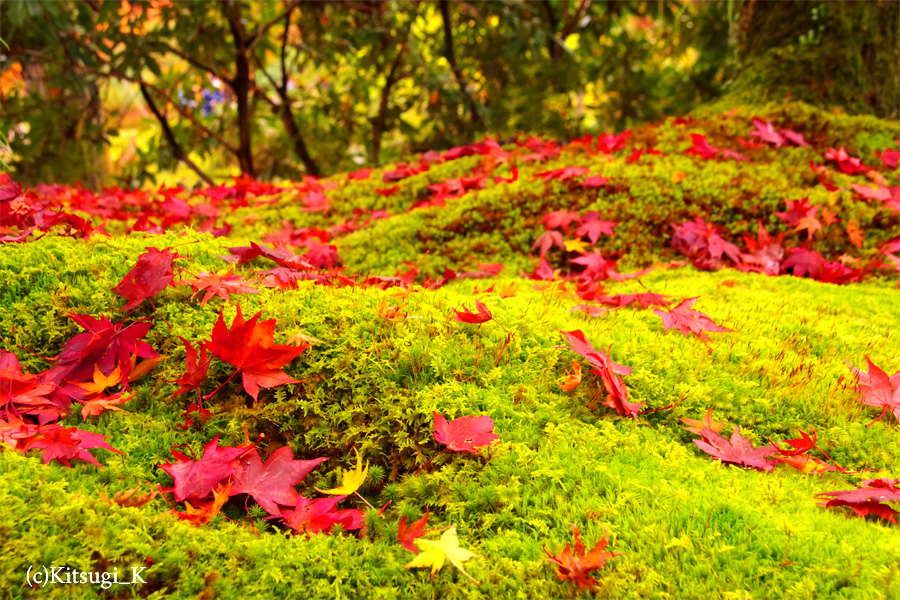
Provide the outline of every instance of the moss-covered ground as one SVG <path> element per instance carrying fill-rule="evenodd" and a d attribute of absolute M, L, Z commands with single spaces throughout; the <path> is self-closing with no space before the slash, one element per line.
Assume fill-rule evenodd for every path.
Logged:
<path fill-rule="evenodd" d="M 869 262 L 896 231 L 897 216 L 848 190 L 864 179 L 830 171 L 828 178 L 845 191 L 828 192 L 810 167 L 828 147 L 844 147 L 870 165 L 893 141 L 897 123 L 827 114 L 796 104 L 721 115 L 726 106 L 697 113 L 690 124 L 669 122 L 636 130 L 631 141 L 667 153 L 626 163 L 630 150 L 592 156 L 571 146 L 544 164 L 519 165 L 519 181 L 474 190 L 441 206 L 406 211 L 432 185 L 485 167 L 481 155 L 452 160 L 397 183 L 382 183 L 380 170 L 363 182 L 336 178 L 328 213 L 306 212 L 293 193 L 258 198 L 224 216 L 234 228 L 228 238 L 174 226 L 164 234 L 124 233 L 126 222 L 107 226 L 116 235 L 83 240 L 51 234 L 0 248 L 0 314 L 4 350 L 16 352 L 26 373 L 40 373 L 80 329 L 67 315 L 124 317 L 115 287 L 147 247 L 178 247 L 177 278 L 202 271 L 226 273 L 228 248 L 259 241 L 289 221 L 296 227 L 327 228 L 354 216 L 354 209 L 387 210 L 390 216 L 334 240 L 344 273 L 391 276 L 416 264 L 422 277 L 476 269 L 477 261 L 507 265 L 496 278 L 451 280 L 444 287 L 298 284 L 296 288 L 232 296 L 246 314 L 276 320 L 278 344 L 299 333 L 316 342 L 284 370 L 300 382 L 263 390 L 256 404 L 234 379 L 206 403 L 212 417 L 182 430 L 191 394 L 171 397 L 186 362 L 180 336 L 192 342 L 208 339 L 221 309 L 230 324 L 237 308 L 217 298 L 202 306 L 188 287 L 170 286 L 126 316 L 153 320 L 146 339 L 165 359 L 134 387 L 135 397 L 121 408 L 83 421 L 77 410 L 61 423 L 106 435 L 121 454 L 92 449 L 104 469 L 82 461 L 43 464 L 39 453 L 0 452 L 1 597 L 573 598 L 578 596 L 672 598 L 897 598 L 900 594 L 898 526 L 878 517 L 858 518 L 847 508 L 824 508 L 815 494 L 848 488 L 870 477 L 900 477 L 900 425 L 891 414 L 868 426 L 881 410 L 857 402 L 856 379 L 845 362 L 865 369 L 865 355 L 890 374 L 899 368 L 897 283 L 877 270 L 863 282 L 839 286 L 798 277 L 660 266 L 637 280 L 603 282 L 607 294 L 653 291 L 681 299 L 700 296 L 695 308 L 734 332 L 710 334 L 710 344 L 665 328 L 653 310 L 629 306 L 594 317 L 570 309 L 579 302 L 554 283 L 523 278 L 535 267 L 528 254 L 549 210 L 598 211 L 619 226 L 598 244 L 624 271 L 683 258 L 669 247 L 672 225 L 701 215 L 737 244 L 741 233 L 756 233 L 757 221 L 798 244 L 805 240 L 773 215 L 803 196 L 863 228 L 866 241 L 857 249 L 839 224 L 817 234 L 813 247 L 833 261 L 842 253 Z M 340 470 L 355 463 L 354 447 L 372 466 L 359 493 L 376 507 L 391 502 L 381 516 L 353 496 L 343 506 L 367 510 L 365 534 L 291 535 L 256 506 L 230 502 L 213 522 L 199 527 L 177 519 L 161 496 L 139 509 L 106 503 L 99 493 L 172 485 L 172 478 L 157 465 L 172 462 L 171 447 L 185 444 L 196 453 L 217 433 L 225 446 L 257 438 L 263 456 L 287 444 L 299 459 L 330 458 L 299 486 L 304 497 L 340 483 Z M 822 450 L 853 473 L 808 475 L 783 465 L 770 472 L 727 465 L 698 450 L 679 418 L 700 418 L 708 408 L 759 446 L 815 429 Z M 646 402 L 639 420 L 622 418 L 602 404 L 606 394 L 591 374 L 571 393 L 557 385 L 577 357 L 559 332 L 577 329 L 634 372 L 624 378 L 631 402 Z M 429 510 L 431 528 L 456 525 L 461 545 L 478 555 L 464 565 L 477 584 L 446 564 L 438 574 L 403 568 L 413 556 L 395 540 L 399 520 L 416 520 Z M 589 547 L 608 532 L 610 551 L 626 553 L 607 562 L 592 593 L 557 578 L 543 548 L 557 554 L 572 538 L 570 524 L 577 525 Z M 444 447 L 434 440 L 432 410 L 451 418 L 488 414 L 501 440 L 478 454 L 445 452 L 422 469 Z M 44 565 L 125 573 L 143 565 L 145 586 L 52 585 L 29 588 L 25 571 Z M 728 141 L 746 135 L 756 114 L 806 135 L 811 148 L 743 148 Z M 611 179 L 602 189 L 588 189 L 535 179 L 534 173 L 580 164 Z M 694 132 L 746 154 L 753 162 L 707 161 L 682 154 Z M 478 326 L 453 320 L 454 309 L 473 308 L 477 297 L 495 318 Z M 202 391 L 208 394 L 234 371 L 215 360 Z M 235 269 L 246 277 L 275 265 L 262 257 Z M 547 257 L 562 270 L 576 254 L 554 249 Z M 400 316 L 385 318 L 385 305 L 402 306 Z M 387 197 L 373 191 L 394 185 L 399 191 Z M 881 169 L 892 186 L 897 174 Z M 508 177 L 505 164 L 492 174 Z"/>

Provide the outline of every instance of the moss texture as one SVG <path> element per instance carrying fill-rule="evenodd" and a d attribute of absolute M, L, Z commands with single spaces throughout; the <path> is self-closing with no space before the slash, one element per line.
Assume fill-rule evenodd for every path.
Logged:
<path fill-rule="evenodd" d="M 598 597 L 711 598 L 894 598 L 900 595 L 896 525 L 817 505 L 816 493 L 847 488 L 867 477 L 900 477 L 900 428 L 888 416 L 866 428 L 879 411 L 856 401 L 855 379 L 843 359 L 864 368 L 866 355 L 891 374 L 896 368 L 898 325 L 895 283 L 880 277 L 843 287 L 787 276 L 660 267 L 636 281 L 606 282 L 608 294 L 650 290 L 680 299 L 700 296 L 696 308 L 735 332 L 714 334 L 709 345 L 664 328 L 654 311 L 627 308 L 588 318 L 557 287 L 517 277 L 532 268 L 527 253 L 548 210 L 597 210 L 620 224 L 602 248 L 633 267 L 678 257 L 668 247 L 671 225 L 699 215 L 723 226 L 729 239 L 754 230 L 759 218 L 772 230 L 785 229 L 771 213 L 803 195 L 861 224 L 867 235 L 862 249 L 851 248 L 837 226 L 815 244 L 826 256 L 847 252 L 866 260 L 894 233 L 887 213 L 844 192 L 824 192 L 807 168 L 828 146 L 843 146 L 874 164 L 873 151 L 889 146 L 893 123 L 827 114 L 798 104 L 754 109 L 729 117 L 699 113 L 691 124 L 668 122 L 633 132 L 636 139 L 669 154 L 626 164 L 627 151 L 608 158 L 568 150 L 548 163 L 520 168 L 519 182 L 471 192 L 440 207 L 403 212 L 431 184 L 470 173 L 481 159 L 467 156 L 403 181 L 394 197 L 382 197 L 380 175 L 330 191 L 331 213 L 305 213 L 292 195 L 236 210 L 226 219 L 236 227 L 228 239 L 187 230 L 78 240 L 51 235 L 1 248 L 0 307 L 4 348 L 17 353 L 26 372 L 40 372 L 79 329 L 67 314 L 120 316 L 121 299 L 112 291 L 145 248 L 177 246 L 179 270 L 225 272 L 227 248 L 258 240 L 288 219 L 296 226 L 328 227 L 352 215 L 354 207 L 398 213 L 335 241 L 346 271 L 392 275 L 409 260 L 431 275 L 474 268 L 477 261 L 507 264 L 501 278 L 454 280 L 438 290 L 299 284 L 298 289 L 237 296 L 244 314 L 277 320 L 276 343 L 300 332 L 319 340 L 285 370 L 300 382 L 263 391 L 256 405 L 234 380 L 208 402 L 212 418 L 181 431 L 190 395 L 170 398 L 184 367 L 184 349 L 177 335 L 194 342 L 208 338 L 221 309 L 229 324 L 237 309 L 217 298 L 201 306 L 186 287 L 168 287 L 127 317 L 153 319 L 147 341 L 167 359 L 138 384 L 125 412 L 63 422 L 106 435 L 121 454 L 94 450 L 104 469 L 74 460 L 72 469 L 6 450 L 0 456 L 3 597 L 179 597 L 568 598 L 586 595 L 569 582 L 557 580 L 542 548 L 559 552 L 576 524 L 591 546 L 608 531 L 611 551 L 624 552 L 599 573 Z M 353 446 L 373 465 L 360 493 L 376 506 L 391 502 L 382 517 L 369 510 L 366 535 L 289 536 L 257 509 L 229 504 L 215 522 L 199 528 L 177 520 L 161 498 L 139 509 L 109 506 L 98 493 L 173 482 L 157 465 L 171 461 L 171 447 L 184 443 L 196 452 L 217 433 L 227 446 L 260 436 L 263 455 L 288 444 L 299 458 L 330 458 L 302 482 L 301 493 L 334 486 L 354 461 Z M 815 429 L 822 447 L 834 460 L 859 474 L 809 476 L 783 466 L 769 473 L 726 466 L 697 450 L 678 418 L 700 418 L 709 407 L 758 445 Z M 574 392 L 562 392 L 556 383 L 576 358 L 558 331 L 575 329 L 634 371 L 625 379 L 631 401 L 661 410 L 630 421 L 599 405 L 603 395 L 591 374 Z M 479 555 L 465 565 L 479 586 L 447 565 L 436 575 L 402 568 L 413 557 L 395 541 L 399 518 L 416 519 L 429 509 L 432 527 L 456 525 L 462 545 Z M 696 131 L 716 142 L 747 131 L 750 114 L 765 116 L 816 141 L 814 148 L 749 149 L 753 163 L 702 161 L 680 154 Z M 501 441 L 481 456 L 445 453 L 417 472 L 443 448 L 432 437 L 432 410 L 451 417 L 489 414 Z M 146 566 L 144 586 L 105 590 L 96 586 L 27 587 L 25 573 L 31 564 L 100 571 Z M 533 173 L 578 163 L 611 178 L 603 190 L 587 190 L 534 179 Z M 453 321 L 453 308 L 473 307 L 473 291 L 513 286 L 516 294 L 478 293 L 496 320 L 476 326 Z M 203 393 L 226 381 L 233 368 L 214 361 Z M 378 311 L 381 303 L 405 305 L 406 317 L 387 321 Z M 254 259 L 240 274 L 272 267 L 266 259 Z M 835 175 L 835 184 L 849 188 L 850 176 Z"/>

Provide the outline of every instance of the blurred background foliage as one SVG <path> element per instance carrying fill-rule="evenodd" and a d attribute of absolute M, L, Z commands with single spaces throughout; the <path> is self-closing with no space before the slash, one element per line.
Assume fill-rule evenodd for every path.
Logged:
<path fill-rule="evenodd" d="M 563 139 L 622 128 L 680 113 L 727 93 L 745 102 L 792 97 L 848 111 L 897 118 L 898 3 L 884 0 L 862 3 L 662 0 L 658 2 L 567 0 L 462 2 L 374 1 L 315 2 L 304 0 L 245 2 L 237 0 L 59 1 L 22 0 L 3 4 L 4 38 L 0 80 L 2 131 L 10 146 L 0 152 L 22 182 L 82 183 L 86 187 L 216 182 L 241 173 L 261 179 L 293 179 L 386 164 L 406 153 L 447 148 L 489 136 L 508 139 L 522 133 Z"/>

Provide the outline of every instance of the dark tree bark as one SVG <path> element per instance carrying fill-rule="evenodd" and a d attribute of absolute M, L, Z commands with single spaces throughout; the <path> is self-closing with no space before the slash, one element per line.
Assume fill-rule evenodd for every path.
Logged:
<path fill-rule="evenodd" d="M 768 1 L 746 0 L 741 10 L 739 51 L 742 71 L 735 81 L 735 90 L 743 89 L 759 95 L 759 100 L 779 100 L 786 96 L 825 106 L 839 106 L 852 113 L 869 112 L 881 117 L 897 118 L 900 107 L 900 68 L 897 51 L 900 46 L 900 3 L 894 0 L 874 0 L 863 2 L 807 2 L 795 0 Z"/>
<path fill-rule="evenodd" d="M 381 90 L 379 108 L 378 114 L 373 121 L 372 146 L 370 160 L 373 166 L 378 166 L 382 139 L 385 128 L 387 124 L 387 114 L 391 91 L 393 87 L 399 80 L 403 78 L 399 71 L 400 66 L 404 50 L 400 49 L 392 63 L 384 85 Z"/>
<path fill-rule="evenodd" d="M 473 121 L 479 126 L 483 126 L 483 120 L 477 109 L 474 99 L 468 93 L 466 80 L 461 70 L 458 66 L 455 59 L 452 24 L 448 0 L 440 0 L 439 5 L 443 23 L 444 44 L 445 57 L 458 84 L 467 105 Z"/>
<path fill-rule="evenodd" d="M 235 75 L 229 82 L 236 98 L 238 111 L 239 142 L 237 156 L 242 173 L 255 177 L 251 138 L 251 110 L 249 101 L 252 86 L 248 53 L 249 48 L 241 18 L 239 5 L 232 0 L 224 0 L 224 11 L 233 39 L 235 50 Z"/>

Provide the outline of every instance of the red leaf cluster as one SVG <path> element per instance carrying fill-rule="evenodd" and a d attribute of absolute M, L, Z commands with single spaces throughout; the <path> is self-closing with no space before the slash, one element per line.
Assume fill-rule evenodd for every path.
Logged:
<path fill-rule="evenodd" d="M 563 581 L 572 581 L 581 588 L 591 590 L 599 583 L 590 573 L 602 568 L 609 559 L 625 554 L 621 552 L 612 553 L 605 550 L 608 544 L 608 536 L 604 536 L 589 552 L 583 542 L 578 527 L 572 524 L 574 536 L 574 546 L 570 547 L 568 542 L 559 554 L 553 555 L 543 546 L 549 561 L 557 565 L 556 572 L 557 577 Z"/>

